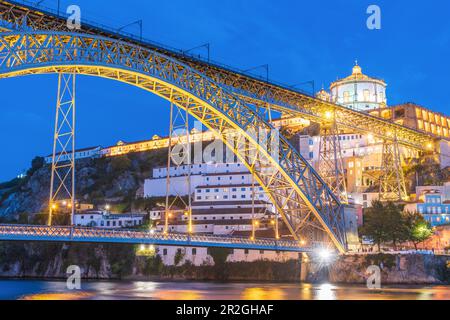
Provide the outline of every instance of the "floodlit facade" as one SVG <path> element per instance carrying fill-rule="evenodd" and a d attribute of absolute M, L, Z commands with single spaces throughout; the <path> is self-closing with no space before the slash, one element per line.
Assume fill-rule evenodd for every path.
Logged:
<path fill-rule="evenodd" d="M 100 146 L 99 146 L 88 148 L 76 150 L 75 155 L 75 160 L 88 159 L 98 158 L 101 157 L 102 153 L 102 149 Z M 70 152 L 69 154 L 63 154 L 61 155 L 57 154 L 56 157 L 60 157 L 60 162 L 69 161 L 70 161 L 71 157 L 71 156 Z M 45 157 L 44 156 L 45 163 L 50 164 L 52 163 L 53 155 L 49 155 Z"/>
<path fill-rule="evenodd" d="M 370 77 L 362 73 L 361 67 L 356 63 L 350 76 L 336 81 L 331 84 L 330 89 L 331 93 L 330 98 L 332 102 L 360 111 L 367 111 L 384 107 L 387 105 L 386 90 L 387 84 L 382 80 Z M 325 97 L 322 91 L 322 97 Z"/>

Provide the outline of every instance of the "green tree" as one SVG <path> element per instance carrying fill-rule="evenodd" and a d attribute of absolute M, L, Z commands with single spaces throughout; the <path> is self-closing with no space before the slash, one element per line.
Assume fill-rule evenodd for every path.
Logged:
<path fill-rule="evenodd" d="M 229 270 L 227 270 L 226 263 L 227 260 L 229 255 L 232 254 L 233 250 L 232 249 L 220 248 L 208 248 L 208 254 L 213 258 L 214 262 L 214 270 L 216 279 L 224 280 L 228 280 L 227 279 L 229 275 Z"/>
<path fill-rule="evenodd" d="M 416 212 L 414 213 L 408 213 L 407 215 L 409 234 L 408 240 L 414 244 L 416 251 L 418 248 L 418 244 L 424 242 L 429 239 L 433 236 L 434 232 L 430 225 L 421 214 Z"/>
<path fill-rule="evenodd" d="M 174 258 L 174 262 L 175 266 L 178 266 L 184 258 L 185 256 L 185 251 L 181 250 L 183 249 L 178 249 L 180 250 L 177 250 Z"/>
<path fill-rule="evenodd" d="M 360 234 L 369 238 L 372 239 L 377 246 L 379 251 L 381 250 L 381 244 L 386 243 L 392 243 L 393 247 L 396 248 L 398 244 L 408 240 L 409 234 L 408 222 L 401 206 L 391 202 L 384 203 L 380 201 L 374 201 L 371 208 L 366 209 L 364 216 L 364 224 L 360 230 Z"/>
<path fill-rule="evenodd" d="M 402 206 L 397 205 L 391 202 L 389 202 L 384 205 L 384 214 L 386 221 L 386 225 L 388 237 L 390 242 L 392 242 L 394 249 L 397 249 L 397 245 L 409 239 L 409 231 L 408 224 L 407 215 L 404 214 Z"/>
<path fill-rule="evenodd" d="M 45 159 L 41 157 L 36 157 L 32 160 L 31 167 L 26 174 L 30 177 L 37 171 L 42 168 L 45 164 Z"/>
<path fill-rule="evenodd" d="M 381 244 L 388 240 L 389 236 L 387 228 L 386 217 L 386 211 L 384 206 L 382 202 L 378 201 L 374 201 L 372 204 L 372 207 L 366 209 L 364 215 L 364 223 L 360 230 L 360 235 L 370 238 L 377 246 L 379 251 L 381 251 Z"/>
<path fill-rule="evenodd" d="M 225 264 L 227 260 L 229 255 L 232 254 L 232 250 L 231 249 L 219 248 L 208 248 L 208 254 L 213 258 L 215 266 L 216 265 L 223 265 Z"/>

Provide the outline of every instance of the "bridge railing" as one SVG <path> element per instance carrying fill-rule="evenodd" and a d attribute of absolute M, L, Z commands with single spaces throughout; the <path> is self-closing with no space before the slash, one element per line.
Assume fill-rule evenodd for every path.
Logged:
<path fill-rule="evenodd" d="M 201 245 L 201 243 L 234 244 L 242 244 L 263 246 L 272 247 L 297 248 L 302 247 L 298 241 L 267 239 L 258 239 L 252 240 L 248 238 L 241 237 L 206 235 L 193 235 L 173 233 L 166 234 L 158 232 L 148 232 L 132 230 L 112 230 L 97 228 L 73 227 L 56 227 L 25 225 L 0 225 L 0 235 L 32 237 L 44 238 L 54 238 L 86 240 L 93 239 L 113 239 L 148 240 L 163 241 L 168 240 L 195 245 Z"/>
<path fill-rule="evenodd" d="M 153 47 L 161 51 L 169 52 L 178 56 L 196 61 L 232 72 L 285 89 L 308 96 L 313 98 L 315 93 L 314 90 L 312 92 L 272 79 L 268 79 L 264 76 L 252 73 L 248 71 L 231 66 L 219 61 L 204 57 L 194 53 L 190 53 L 184 50 L 167 45 L 124 30 L 89 19 L 82 17 L 81 24 L 83 28 L 94 29 L 100 33 L 105 33 L 118 39 L 128 40 L 140 45 Z M 9 0 L 9 2 L 27 7 L 31 10 L 35 10 L 56 18 L 63 19 L 67 19 L 70 15 L 62 11 L 58 12 L 58 11 L 43 4 L 27 0 Z"/>

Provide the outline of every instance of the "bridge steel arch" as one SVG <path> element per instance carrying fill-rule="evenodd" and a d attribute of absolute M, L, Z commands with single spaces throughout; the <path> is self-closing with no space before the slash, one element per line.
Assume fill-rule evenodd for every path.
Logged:
<path fill-rule="evenodd" d="M 341 253 L 346 252 L 347 246 L 343 206 L 315 170 L 290 144 L 287 139 L 280 135 L 276 147 L 268 146 L 259 139 L 256 133 L 262 130 L 268 133 L 267 142 L 275 138 L 275 129 L 252 109 L 251 105 L 245 102 L 227 88 L 202 74 L 185 64 L 157 52 L 113 39 L 83 34 L 37 31 L 26 32 L 0 33 L 0 79 L 25 75 L 59 73 L 74 73 L 117 80 L 144 89 L 172 102 L 182 109 L 187 109 L 191 115 L 200 121 L 228 146 L 255 176 L 256 180 L 268 194 L 295 239 L 313 241 L 330 240 Z M 232 142 L 225 137 L 229 131 L 239 132 L 240 142 Z M 264 164 L 270 164 L 271 171 Z"/>

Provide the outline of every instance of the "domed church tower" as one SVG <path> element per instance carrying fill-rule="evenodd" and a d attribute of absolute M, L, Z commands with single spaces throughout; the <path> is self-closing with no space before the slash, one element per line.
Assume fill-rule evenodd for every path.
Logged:
<path fill-rule="evenodd" d="M 361 111 L 369 111 L 375 109 L 383 108 L 387 106 L 386 89 L 387 85 L 383 80 L 374 78 L 363 74 L 360 66 L 356 62 L 351 75 L 332 83 L 330 87 L 331 93 L 331 101 L 349 108 Z"/>

